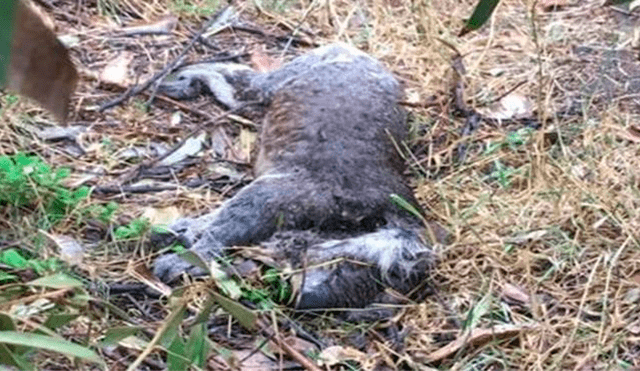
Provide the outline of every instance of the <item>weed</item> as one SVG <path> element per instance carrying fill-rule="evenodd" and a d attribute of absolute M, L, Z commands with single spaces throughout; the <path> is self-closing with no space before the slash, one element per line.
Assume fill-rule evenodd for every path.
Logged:
<path fill-rule="evenodd" d="M 9 106 L 11 106 L 15 104 L 19 101 L 19 96 L 11 94 L 5 94 L 4 97 L 3 101 L 4 105 Z"/>
<path fill-rule="evenodd" d="M 513 176 L 519 172 L 518 169 L 515 169 L 512 167 L 504 165 L 500 160 L 495 160 L 493 165 L 493 169 L 489 177 L 494 180 L 498 182 L 501 187 L 506 189 L 511 187 L 511 180 Z"/>
<path fill-rule="evenodd" d="M 255 304 L 260 310 L 270 310 L 274 308 L 276 303 L 285 303 L 290 300 L 292 293 L 291 284 L 287 281 L 282 279 L 279 272 L 274 267 L 266 270 L 262 276 L 262 280 L 267 286 L 263 288 L 255 288 L 251 287 L 242 289 L 242 298 Z"/>
<path fill-rule="evenodd" d="M 42 259 L 30 258 L 24 254 L 15 249 L 8 249 L 0 252 L 0 263 L 14 269 L 32 269 L 36 274 L 41 275 L 45 274 L 47 272 L 58 272 L 61 266 L 60 261 L 56 258 Z"/>
<path fill-rule="evenodd" d="M 132 220 L 129 224 L 116 228 L 114 232 L 114 236 L 116 240 L 125 240 L 136 239 L 142 236 L 149 230 L 150 224 L 149 220 L 146 218 L 139 218 Z"/>
<path fill-rule="evenodd" d="M 89 188 L 81 187 L 75 190 L 70 190 L 62 185 L 62 181 L 69 176 L 70 170 L 63 168 L 53 170 L 38 157 L 19 153 L 12 156 L 0 156 L 0 207 L 8 205 L 10 213 L 27 207 L 41 212 L 37 216 L 41 228 L 48 229 L 59 221 L 81 202 L 89 196 Z"/>

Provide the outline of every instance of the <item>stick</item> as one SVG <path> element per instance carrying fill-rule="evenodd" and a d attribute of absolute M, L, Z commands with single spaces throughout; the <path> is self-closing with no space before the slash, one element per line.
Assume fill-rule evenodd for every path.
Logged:
<path fill-rule="evenodd" d="M 111 101 L 105 103 L 100 106 L 99 112 L 103 112 L 107 109 L 114 107 L 121 104 L 131 97 L 136 95 L 149 88 L 156 81 L 161 80 L 173 70 L 183 59 L 186 54 L 195 44 L 204 32 L 211 27 L 212 24 L 216 22 L 221 15 L 226 12 L 230 5 L 227 5 L 208 20 L 198 32 L 194 36 L 177 57 L 162 70 L 155 74 L 143 84 L 134 87 L 117 98 Z"/>

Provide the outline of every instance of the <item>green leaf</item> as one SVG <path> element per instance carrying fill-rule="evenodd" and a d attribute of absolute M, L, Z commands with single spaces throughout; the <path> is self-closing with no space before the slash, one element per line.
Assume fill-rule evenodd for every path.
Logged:
<path fill-rule="evenodd" d="M 477 5 L 472 15 L 458 35 L 460 37 L 466 34 L 471 31 L 478 29 L 490 18 L 493 12 L 497 6 L 500 0 L 480 0 Z"/>
<path fill-rule="evenodd" d="M 194 364 L 203 369 L 210 349 L 206 340 L 207 338 L 207 328 L 206 323 L 202 323 L 194 326 L 191 330 L 190 335 L 185 348 L 187 356 L 192 362 Z"/>
<path fill-rule="evenodd" d="M 48 328 L 54 330 L 66 324 L 79 317 L 79 313 L 61 313 L 59 314 L 53 314 L 44 322 L 43 326 Z"/>
<path fill-rule="evenodd" d="M 211 274 L 210 269 L 208 264 L 197 254 L 190 250 L 184 250 L 178 254 L 179 257 L 192 265 L 202 269 L 207 274 Z"/>
<path fill-rule="evenodd" d="M 90 349 L 68 341 L 63 339 L 55 338 L 48 336 L 29 333 L 23 333 L 15 331 L 0 331 L 0 343 L 24 346 L 41 349 L 48 350 L 83 359 L 93 362 L 102 364 L 101 358 L 94 352 Z"/>
<path fill-rule="evenodd" d="M 390 197 L 392 202 L 403 209 L 409 212 L 418 218 L 424 221 L 424 218 L 418 209 L 407 201 L 404 198 L 397 194 L 394 193 L 390 195 Z"/>
<path fill-rule="evenodd" d="M 53 275 L 43 277 L 29 282 L 29 285 L 35 286 L 39 286 L 57 289 L 82 287 L 84 285 L 80 281 L 70 277 L 67 275 L 62 273 L 58 273 Z"/>
<path fill-rule="evenodd" d="M 6 365 L 13 366 L 20 370 L 28 371 L 35 370 L 35 367 L 25 359 L 25 357 L 17 354 L 13 351 L 5 344 L 0 343 L 0 370 L 6 369 L 1 366 Z"/>
<path fill-rule="evenodd" d="M 228 277 L 227 273 L 221 269 L 220 265 L 216 261 L 212 261 L 210 266 L 211 270 L 211 274 L 216 284 L 222 291 L 226 295 L 232 299 L 236 300 L 241 297 L 242 291 L 240 287 L 236 281 Z"/>
<path fill-rule="evenodd" d="M 13 268 L 22 269 L 26 268 L 27 264 L 27 260 L 15 249 L 10 249 L 3 251 L 0 255 L 0 262 L 5 264 Z"/>
<path fill-rule="evenodd" d="M 3 10 L 0 14 L 0 86 L 6 86 L 6 73 L 9 65 L 14 29 L 14 22 L 16 11 L 16 6 L 17 0 L 3 0 Z"/>
<path fill-rule="evenodd" d="M 126 338 L 134 335 L 138 332 L 143 329 L 142 327 L 128 326 L 117 327 L 111 328 L 106 331 L 105 336 L 100 343 L 104 346 L 114 345 Z"/>
<path fill-rule="evenodd" d="M 184 318 L 185 305 L 181 305 L 170 314 L 166 319 L 165 323 L 159 331 L 160 332 L 158 340 L 158 344 L 168 349 L 178 335 L 179 327 Z"/>
<path fill-rule="evenodd" d="M 213 291 L 209 291 L 216 301 L 221 307 L 235 318 L 245 329 L 250 330 L 254 330 L 257 320 L 257 315 L 252 311 L 241 304 L 234 301 L 218 293 Z"/>
<path fill-rule="evenodd" d="M 188 367 L 191 362 L 185 353 L 185 344 L 184 340 L 179 337 L 176 337 L 171 344 L 171 345 L 167 350 L 167 371 L 179 371 L 188 370 Z"/>

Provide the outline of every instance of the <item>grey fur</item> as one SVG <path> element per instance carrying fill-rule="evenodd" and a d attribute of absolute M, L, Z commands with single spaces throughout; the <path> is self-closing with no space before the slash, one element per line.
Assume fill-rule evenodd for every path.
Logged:
<path fill-rule="evenodd" d="M 297 305 L 301 308 L 363 307 L 379 299 L 387 286 L 406 294 L 426 278 L 434 260 L 430 250 L 423 241 L 425 233 L 421 221 L 392 203 L 389 195 L 396 194 L 413 204 L 417 203 L 403 176 L 405 166 L 394 146 L 406 138 L 405 112 L 396 104 L 403 94 L 398 82 L 379 62 L 354 48 L 341 44 L 333 44 L 315 50 L 272 72 L 260 74 L 235 65 L 223 64 L 196 65 L 178 74 L 178 78 L 161 86 L 161 92 L 179 98 L 188 98 L 208 89 L 221 104 L 241 110 L 244 101 L 258 102 L 263 119 L 257 159 L 254 169 L 256 179 L 212 213 L 196 219 L 179 220 L 171 228 L 178 239 L 206 259 L 223 256 L 226 247 L 262 243 L 265 248 L 275 251 L 297 268 L 305 268 L 304 282 Z M 171 281 L 184 272 L 196 273 L 194 268 L 175 255 L 164 255 L 155 262 L 155 273 L 165 281 Z M 328 268 L 316 268 L 317 264 L 338 258 L 343 261 Z"/>

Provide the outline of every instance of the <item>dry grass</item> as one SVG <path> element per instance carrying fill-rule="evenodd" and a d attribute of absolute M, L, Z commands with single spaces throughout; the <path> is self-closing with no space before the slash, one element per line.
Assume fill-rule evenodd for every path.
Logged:
<path fill-rule="evenodd" d="M 437 247 L 441 263 L 434 277 L 438 295 L 404 309 L 392 322 L 408 331 L 403 348 L 395 348 L 378 336 L 370 337 L 363 350 L 370 355 L 369 364 L 397 368 L 475 370 L 607 370 L 640 369 L 640 219 L 638 212 L 640 173 L 638 103 L 621 103 L 593 92 L 581 104 L 584 114 L 553 116 L 570 108 L 591 81 L 613 72 L 601 69 L 596 56 L 581 65 L 571 48 L 584 45 L 609 49 L 629 48 L 634 17 L 599 6 L 600 1 L 568 1 L 566 7 L 549 13 L 537 8 L 533 24 L 528 0 L 503 0 L 490 25 L 461 39 L 455 36 L 476 1 L 435 0 L 422 2 L 399 0 L 371 1 L 331 0 L 309 2 L 283 2 L 286 12 L 264 6 L 261 12 L 249 2 L 238 5 L 240 15 L 271 35 L 284 35 L 300 26 L 300 36 L 319 44 L 337 40 L 350 42 L 382 60 L 404 82 L 410 102 L 440 102 L 412 110 L 416 138 L 413 144 L 416 191 L 427 213 L 450 231 L 452 244 Z M 80 141 L 85 154 L 79 158 L 69 155 L 62 144 L 43 141 L 25 131 L 26 124 L 49 125 L 49 119 L 25 101 L 3 109 L 0 131 L 0 154 L 27 151 L 40 154 L 52 164 L 72 166 L 77 176 L 88 176 L 91 185 L 119 184 L 136 165 L 117 156 L 129 147 L 149 148 L 153 142 L 172 146 L 204 120 L 196 115 L 184 112 L 180 124 L 170 124 L 175 107 L 159 100 L 147 113 L 135 101 L 102 113 L 95 106 L 121 92 L 121 88 L 103 85 L 94 78 L 105 65 L 124 49 L 135 57 L 129 68 L 133 80 L 143 81 L 170 62 L 202 22 L 201 16 L 176 7 L 177 1 L 122 1 L 116 13 L 101 14 L 95 2 L 60 1 L 51 10 L 60 28 L 59 33 L 79 38 L 72 52 L 83 74 L 70 123 L 88 126 Z M 464 120 L 450 115 L 451 51 L 439 39 L 454 45 L 464 57 L 467 104 L 480 109 L 521 83 L 517 91 L 536 107 L 538 116 L 549 118 L 539 130 L 522 134 L 523 144 L 511 141 L 520 124 L 484 125 L 469 138 L 459 137 Z M 182 186 L 170 191 L 137 194 L 124 192 L 95 197 L 92 202 L 117 201 L 122 205 L 120 219 L 135 218 L 151 207 L 177 206 L 184 214 L 209 211 L 223 195 L 238 188 L 237 178 L 194 190 Z M 105 283 L 131 279 L 126 261 L 147 257 L 142 243 L 134 247 L 110 242 L 88 255 L 80 269 L 93 279 Z M 171 11 L 182 19 L 172 36 L 128 38 L 112 36 L 112 31 L 136 16 L 148 23 Z M 280 59 L 283 45 L 273 39 L 242 33 L 223 32 L 214 38 L 230 54 L 255 51 Z M 494 328 L 499 325 L 523 326 L 515 335 L 461 348 L 442 360 L 428 362 L 434 352 L 474 329 Z M 213 177 L 220 171 L 204 160 L 161 183 L 172 184 L 199 177 Z M 240 151 L 239 133 L 248 128 L 231 120 L 223 125 L 226 140 Z M 349 345 L 349 336 L 361 329 L 335 326 L 318 330 Z M 222 111 L 205 99 L 189 105 L 216 115 Z M 193 61 L 217 53 L 200 45 L 188 55 Z M 56 232 L 86 237 L 86 231 L 67 223 Z M 463 165 L 455 161 L 459 143 L 468 142 L 469 152 Z M 305 51 L 300 45 L 286 49 L 285 60 Z M 146 318 L 162 319 L 162 307 L 155 305 Z M 224 158 L 242 163 L 242 156 L 227 148 Z M 192 1 L 204 8 L 208 0 Z M 208 149 L 203 158 L 208 158 L 215 149 Z"/>

